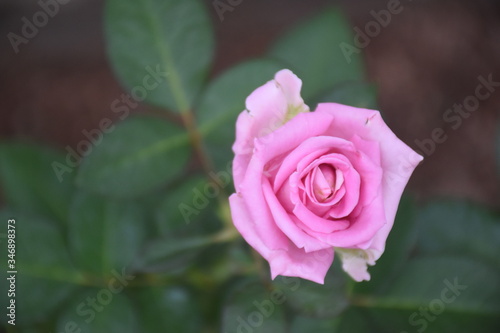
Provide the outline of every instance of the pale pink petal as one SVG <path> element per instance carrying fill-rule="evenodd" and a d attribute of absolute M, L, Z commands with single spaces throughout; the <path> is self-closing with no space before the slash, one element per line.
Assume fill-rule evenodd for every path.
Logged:
<path fill-rule="evenodd" d="M 349 160 L 343 154 L 331 153 L 333 154 L 328 154 L 316 160 L 311 166 L 315 167 L 321 164 L 328 164 L 333 166 L 342 172 L 344 180 L 344 185 L 346 189 L 345 194 L 338 204 L 332 206 L 329 213 L 334 218 L 341 218 L 345 217 L 351 213 L 358 203 L 360 191 L 360 176 L 357 171 L 352 166 Z"/>
<path fill-rule="evenodd" d="M 335 220 L 322 218 L 313 212 L 310 211 L 302 202 L 298 202 L 295 207 L 293 211 L 294 214 L 297 218 L 300 221 L 310 229 L 308 230 L 313 230 L 315 233 L 308 233 L 316 238 L 316 233 L 322 233 L 326 235 L 331 233 L 338 232 L 345 229 L 349 227 L 350 222 L 346 219 L 339 219 Z"/>
<path fill-rule="evenodd" d="M 382 195 L 384 199 L 384 208 L 387 222 L 390 224 L 381 231 L 383 235 L 388 234 L 392 226 L 401 195 L 408 180 L 416 166 L 424 159 L 398 138 L 384 122 L 378 111 L 365 109 L 356 108 L 334 103 L 324 103 L 319 105 L 314 113 L 328 114 L 336 118 L 332 123 L 327 133 L 347 139 L 351 139 L 354 133 L 360 138 L 367 141 L 374 141 L 379 142 L 381 161 L 381 165 L 384 172 L 382 190 Z"/>
<path fill-rule="evenodd" d="M 291 150 L 294 149 L 307 139 L 320 135 L 329 127 L 333 118 L 327 115 L 311 116 L 312 113 L 300 113 L 277 130 L 265 136 L 255 140 L 254 145 L 255 149 L 261 153 L 261 157 L 266 163 L 272 159 L 282 154 L 287 153 Z"/>
<path fill-rule="evenodd" d="M 242 112 L 238 118 L 236 128 L 236 139 L 232 149 L 237 154 L 245 154 L 252 151 L 254 139 L 264 136 L 274 131 L 283 125 L 287 120 L 289 111 L 294 113 L 310 111 L 300 96 L 301 80 L 289 70 L 282 70 L 275 75 L 275 79 L 270 81 L 253 91 L 246 101 L 246 110 Z"/>
<path fill-rule="evenodd" d="M 320 284 L 324 284 L 324 279 L 333 261 L 334 255 L 333 248 L 330 248 L 318 251 L 306 253 L 303 249 L 299 249 L 291 246 L 289 251 L 274 251 L 271 259 L 269 260 L 271 268 L 271 273 L 273 280 L 278 275 L 303 278 Z"/>
<path fill-rule="evenodd" d="M 270 185 L 267 182 L 263 184 L 264 196 L 270 208 L 270 210 L 274 218 L 276 224 L 285 235 L 294 243 L 297 248 L 304 248 L 305 252 L 311 252 L 331 247 L 330 245 L 322 242 L 308 235 L 294 223 L 291 216 L 287 213 L 280 202 L 279 202 Z"/>
<path fill-rule="evenodd" d="M 349 249 L 335 248 L 335 250 L 340 257 L 342 261 L 342 266 L 343 270 L 351 276 L 355 281 L 359 282 L 364 280 L 369 281 L 370 279 L 370 275 L 367 270 L 368 265 L 374 265 L 375 261 L 371 252 L 357 249 Z"/>
<path fill-rule="evenodd" d="M 258 234 L 255 228 L 255 224 L 243 199 L 239 194 L 233 193 L 229 198 L 229 202 L 231 210 L 232 220 L 234 225 L 239 232 L 248 244 L 251 246 L 265 258 L 269 259 L 272 251 L 269 246 L 265 243 Z"/>
<path fill-rule="evenodd" d="M 263 167 L 262 160 L 258 158 L 254 155 L 250 162 L 244 179 L 240 187 L 244 190 L 237 195 L 242 196 L 249 211 L 252 223 L 252 227 L 267 246 L 272 249 L 283 249 L 288 247 L 288 239 L 277 226 L 271 213 L 263 193 L 263 182 L 269 182 L 267 178 L 263 176 Z"/>
<path fill-rule="evenodd" d="M 287 69 L 285 69 L 278 72 L 275 76 L 275 80 L 280 87 L 286 99 L 289 106 L 296 107 L 300 107 L 304 106 L 304 102 L 300 94 L 302 85 L 302 82 L 294 73 Z M 305 113 L 309 109 L 303 110 Z"/>
<path fill-rule="evenodd" d="M 275 178 L 274 189 L 278 189 L 288 177 L 294 169 L 301 170 L 307 168 L 313 159 L 317 158 L 327 153 L 331 149 L 335 149 L 335 151 L 355 151 L 354 145 L 350 142 L 346 140 L 338 138 L 324 136 L 325 132 L 334 120 L 332 117 L 328 118 L 323 117 L 323 114 L 316 114 L 313 112 L 311 113 L 303 114 L 302 121 L 306 122 L 305 118 L 308 118 L 308 123 L 315 119 L 323 126 L 313 133 L 305 138 L 301 136 L 297 139 L 298 144 L 295 149 L 286 156 Z M 305 165 L 302 161 L 306 156 L 306 162 Z"/>
<path fill-rule="evenodd" d="M 298 277 L 306 279 L 322 284 L 324 283 L 324 278 L 333 261 L 333 248 L 307 253 L 303 250 L 291 245 L 286 249 L 273 250 L 260 238 L 255 229 L 251 227 L 254 223 L 251 217 L 243 199 L 237 194 L 231 194 L 229 200 L 233 222 L 236 228 L 247 242 L 252 247 L 269 262 L 273 280 L 278 275 Z"/>
<path fill-rule="evenodd" d="M 233 176 L 234 185 L 237 192 L 239 192 L 242 190 L 241 185 L 244 179 L 248 165 L 249 165 L 252 155 L 250 154 L 238 154 L 234 157 L 232 166 Z"/>
<path fill-rule="evenodd" d="M 316 238 L 335 247 L 357 248 L 357 245 L 371 240 L 382 227 L 386 224 L 383 204 L 381 196 L 379 196 L 368 205 L 365 206 L 359 216 L 349 216 L 350 225 L 347 229 L 334 232 L 329 234 L 317 233 L 311 234 Z"/>

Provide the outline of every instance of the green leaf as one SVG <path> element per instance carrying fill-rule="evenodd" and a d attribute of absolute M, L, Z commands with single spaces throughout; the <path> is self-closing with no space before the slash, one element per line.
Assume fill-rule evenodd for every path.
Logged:
<path fill-rule="evenodd" d="M 500 314 L 500 273 L 497 269 L 471 259 L 462 257 L 434 256 L 416 259 L 409 262 L 401 272 L 398 278 L 384 296 L 385 302 L 389 305 L 393 302 L 403 307 L 415 307 L 422 304 L 426 304 L 437 298 L 444 298 L 441 293 L 445 289 L 452 289 L 449 285 L 465 286 L 455 288 L 447 295 L 451 298 L 453 293 L 457 297 L 447 305 L 447 310 L 450 311 L 491 314 Z"/>
<path fill-rule="evenodd" d="M 373 333 L 373 327 L 369 327 L 371 323 L 367 321 L 368 318 L 359 309 L 353 308 L 349 308 L 338 317 L 325 319 L 310 317 L 298 316 L 294 316 L 291 326 L 291 333 L 302 333 L 306 332 L 323 333 Z"/>
<path fill-rule="evenodd" d="M 427 255 L 442 254 L 471 256 L 500 267 L 500 261 L 498 260 L 500 237 L 500 225 L 498 222 L 498 217 L 481 207 L 461 201 L 441 201 L 431 203 L 419 210 L 418 219 L 419 230 L 418 247 L 419 254 Z"/>
<path fill-rule="evenodd" d="M 322 97 L 318 102 L 332 102 L 361 108 L 374 109 L 378 109 L 376 90 L 373 85 L 363 82 L 346 82 L 336 86 L 332 92 Z"/>
<path fill-rule="evenodd" d="M 72 181 L 73 177 L 71 173 L 65 176 L 56 173 L 57 165 L 67 166 L 63 156 L 52 149 L 31 144 L 14 142 L 0 144 L 0 182 L 3 194 L 9 206 L 13 209 L 58 220 L 66 223 L 70 197 L 73 190 Z"/>
<path fill-rule="evenodd" d="M 372 324 L 367 317 L 365 313 L 364 309 L 359 309 L 351 307 L 338 318 L 338 324 L 336 328 L 333 332 L 336 333 L 371 333 L 375 332 Z M 380 331 L 375 331 L 378 333 Z"/>
<path fill-rule="evenodd" d="M 218 202 L 215 198 L 220 191 L 220 184 L 199 175 L 195 175 L 160 193 L 163 197 L 155 211 L 155 219 L 157 232 L 153 240 L 146 244 L 134 266 L 138 270 L 150 272 L 163 272 L 176 273 L 192 265 L 195 258 L 211 244 L 215 241 L 216 234 L 221 228 L 221 220 L 215 213 L 215 207 Z"/>
<path fill-rule="evenodd" d="M 400 206 L 394 228 L 389 237 L 385 253 L 375 267 L 371 267 L 372 281 L 355 287 L 350 301 L 353 305 L 364 308 L 372 329 L 378 332 L 411 332 L 416 331 L 435 332 L 475 332 L 480 325 L 482 332 L 495 332 L 500 328 L 496 319 L 500 314 L 500 271 L 497 260 L 499 232 L 493 215 L 478 207 L 461 202 L 450 202 L 444 201 L 429 204 L 415 214 L 411 202 L 405 199 Z M 412 223 L 412 216 L 416 216 L 416 224 Z"/>
<path fill-rule="evenodd" d="M 255 89 L 273 79 L 276 73 L 284 67 L 277 62 L 266 60 L 252 60 L 247 62 L 240 64 L 228 70 L 212 81 L 202 96 L 198 108 L 197 118 L 200 125 L 200 129 L 204 135 L 204 142 L 209 153 L 217 169 L 231 175 L 231 166 L 230 162 L 233 157 L 231 147 L 235 139 L 235 126 L 237 117 L 245 108 L 245 100 Z"/>
<path fill-rule="evenodd" d="M 146 333 L 169 332 L 201 332 L 201 315 L 198 303 L 193 294 L 181 287 L 173 286 L 169 287 L 158 287 L 144 288 L 132 290 L 130 294 L 136 306 L 139 317 L 141 332 Z"/>
<path fill-rule="evenodd" d="M 15 289 L 16 325 L 29 325 L 47 320 L 61 303 L 74 291 L 75 287 L 74 283 L 80 283 L 84 280 L 75 270 L 68 255 L 60 229 L 54 222 L 28 214 L 9 211 L 2 211 L 0 215 L 2 226 L 1 252 L 4 257 L 0 262 L 0 277 L 3 286 L 7 287 L 6 278 L 15 275 Z M 15 263 L 7 262 L 7 255 L 8 238 L 7 234 L 15 234 Z M 8 300 L 7 296 L 7 289 L 2 288 L 2 295 L 0 302 L 2 309 L 6 309 Z M 9 219 L 14 219 L 16 223 L 9 223 L 15 232 L 9 232 L 7 225 Z M 9 318 L 4 314 L 1 318 L 1 322 L 5 323 Z M 6 273 L 13 270 L 18 274 Z M 13 263 L 14 267 L 6 266 Z"/>
<path fill-rule="evenodd" d="M 179 175 L 183 170 L 190 154 L 188 135 L 175 125 L 150 117 L 134 117 L 116 125 L 116 129 L 103 139 L 102 143 L 93 150 L 84 160 L 79 170 L 76 181 L 79 186 L 88 190 L 115 197 L 132 197 L 141 195 L 164 185 Z"/>
<path fill-rule="evenodd" d="M 101 288 L 103 289 L 92 288 L 84 289 L 73 297 L 72 302 L 64 308 L 57 321 L 57 332 L 76 332 L 85 333 L 106 332 L 115 333 L 113 332 L 135 333 L 140 331 L 137 315 L 133 306 L 129 299 L 111 287 Z"/>
<path fill-rule="evenodd" d="M 285 63 L 303 82 L 302 95 L 307 104 L 310 99 L 316 99 L 332 90 L 336 84 L 346 81 L 362 81 L 364 77 L 361 54 L 354 54 L 346 58 L 341 48 L 342 43 L 353 43 L 352 29 L 341 12 L 335 9 L 327 9 L 320 14 L 306 21 L 282 37 L 270 51 L 270 56 Z"/>
<path fill-rule="evenodd" d="M 165 195 L 156 212 L 156 220 L 158 229 L 160 236 L 175 238 L 189 237 L 191 235 L 199 235 L 218 230 L 220 227 L 220 223 L 214 213 L 214 206 L 217 202 L 216 198 L 224 184 L 213 180 L 209 180 L 205 177 L 199 175 L 195 175 L 183 181 L 175 187 L 170 188 Z"/>
<path fill-rule="evenodd" d="M 102 277 L 111 275 L 112 271 L 120 271 L 124 268 L 129 268 L 133 261 L 138 255 L 143 243 L 146 227 L 143 220 L 143 212 L 140 206 L 134 202 L 126 201 L 107 200 L 100 196 L 80 192 L 74 198 L 71 209 L 70 220 L 68 235 L 70 250 L 77 266 L 91 276 Z"/>
<path fill-rule="evenodd" d="M 208 15 L 200 0 L 150 0 L 130 1 L 108 0 L 105 12 L 105 30 L 108 54 L 115 72 L 132 92 L 141 90 L 145 91 L 146 101 L 179 112 L 189 110 L 206 76 L 212 59 L 213 49 L 212 29 Z M 161 74 L 150 74 L 156 72 Z"/>
<path fill-rule="evenodd" d="M 497 333 L 500 328 L 497 317 L 491 316 L 474 315 L 466 313 L 449 313 L 446 307 L 442 313 L 436 315 L 428 310 L 429 303 L 426 307 L 422 306 L 422 309 L 408 310 L 374 309 L 370 310 L 366 320 L 370 323 L 371 330 L 366 332 L 385 332 L 389 333 L 393 332 L 404 333 L 422 332 L 429 333 L 457 332 L 464 333 L 474 333 L 478 332 L 485 333 Z M 439 311 L 439 304 L 435 309 Z M 352 331 L 357 333 L 359 331 Z"/>
<path fill-rule="evenodd" d="M 245 331 L 257 333 L 282 333 L 286 332 L 285 308 L 282 304 L 286 301 L 286 297 L 282 290 L 277 289 L 272 291 L 266 290 L 260 283 L 254 280 L 245 280 L 233 287 L 228 296 L 224 305 L 222 317 L 222 332 L 245 332 Z"/>
<path fill-rule="evenodd" d="M 210 236 L 195 236 L 179 238 L 169 236 L 158 239 L 148 242 L 142 251 L 140 257 L 134 262 L 133 271 L 150 272 L 167 272 L 173 274 L 181 272 L 192 264 L 194 259 L 208 246 L 214 242 Z"/>
<path fill-rule="evenodd" d="M 494 332 L 498 327 L 497 319 L 500 314 L 500 272 L 496 269 L 471 259 L 462 257 L 434 256 L 429 258 L 414 259 L 406 265 L 390 289 L 378 296 L 354 298 L 354 304 L 369 308 L 369 312 L 377 332 L 425 330 L 427 332 L 446 332 L 450 331 L 471 332 L 477 331 L 477 327 L 481 327 L 481 332 Z"/>
<path fill-rule="evenodd" d="M 313 317 L 324 318 L 330 318 L 338 316 L 348 305 L 348 301 L 346 291 L 346 287 L 347 283 L 346 276 L 342 271 L 338 260 L 337 260 L 326 276 L 324 286 L 307 280 L 296 278 L 296 286 L 292 287 L 286 285 L 291 285 L 290 278 L 286 278 L 280 277 L 275 280 L 274 284 L 282 290 L 286 296 L 287 304 L 299 314 Z"/>
<path fill-rule="evenodd" d="M 29 333 L 42 333 L 51 332 L 45 327 L 31 326 L 27 326 L 21 327 L 16 325 L 17 327 L 17 328 L 16 332 Z"/>
<path fill-rule="evenodd" d="M 240 238 L 238 241 L 230 242 L 224 247 L 214 247 L 214 250 L 219 250 L 215 253 L 208 253 L 212 255 L 211 261 L 206 260 L 202 262 L 200 259 L 201 264 L 198 268 L 205 269 L 215 281 L 226 281 L 235 276 L 248 275 L 255 273 L 257 270 L 256 263 L 249 252 L 247 247 Z M 204 264 L 208 262 L 208 266 Z"/>
<path fill-rule="evenodd" d="M 294 316 L 291 325 L 290 333 L 302 333 L 306 332 L 323 333 L 329 333 L 336 332 L 336 328 L 340 322 L 340 318 L 326 319 L 320 319 L 312 317 L 307 317 L 299 315 L 298 316 Z"/>

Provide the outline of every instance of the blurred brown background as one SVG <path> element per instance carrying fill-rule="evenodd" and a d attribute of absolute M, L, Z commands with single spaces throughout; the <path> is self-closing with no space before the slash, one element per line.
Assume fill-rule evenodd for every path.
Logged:
<path fill-rule="evenodd" d="M 437 145 L 435 150 L 416 171 L 409 187 L 421 198 L 432 196 L 448 196 L 468 199 L 500 208 L 500 183 L 494 156 L 494 136 L 500 122 L 500 87 L 456 130 L 443 121 L 443 113 L 455 103 L 462 103 L 468 95 L 473 95 L 480 75 L 486 78 L 491 73 L 495 82 L 500 82 L 500 1 L 434 1 L 402 0 L 403 12 L 393 16 L 391 22 L 364 50 L 368 79 L 378 85 L 380 107 L 388 124 L 401 139 L 417 150 L 415 140 L 429 139 L 434 128 L 442 126 L 448 137 L 447 141 Z M 36 1 L 2 0 L 0 4 L 0 138 L 26 138 L 63 149 L 68 145 L 74 147 L 83 137 L 81 130 L 96 128 L 103 117 L 117 118 L 110 110 L 110 103 L 121 94 L 120 84 L 115 80 L 106 59 L 102 28 L 103 0 L 72 0 L 59 8 L 59 12 L 26 44 L 19 44 L 19 53 L 15 54 L 7 37 L 8 32 L 20 33 L 23 15 L 30 19 L 40 8 Z M 286 1 L 244 0 L 220 21 L 211 1 L 205 0 L 215 28 L 217 48 L 212 76 L 245 59 L 263 55 L 274 40 L 292 26 L 333 2 L 293 0 Z M 388 1 L 345 1 L 339 3 L 345 10 L 353 27 L 362 27 L 373 19 L 369 11 L 386 9 Z"/>

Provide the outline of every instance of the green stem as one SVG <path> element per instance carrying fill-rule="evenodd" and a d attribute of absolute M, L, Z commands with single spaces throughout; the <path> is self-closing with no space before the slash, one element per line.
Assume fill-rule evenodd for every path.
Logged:
<path fill-rule="evenodd" d="M 146 9 L 152 18 L 149 22 L 151 26 L 152 36 L 158 46 L 158 50 L 162 64 L 166 69 L 168 74 L 167 78 L 170 90 L 177 108 L 181 116 L 183 124 L 186 129 L 195 153 L 205 173 L 208 177 L 214 170 L 213 162 L 206 153 L 203 146 L 202 136 L 200 130 L 196 124 L 194 115 L 190 107 L 190 102 L 188 96 L 184 90 L 181 78 L 174 64 L 171 46 L 165 42 L 168 38 L 165 38 L 161 23 L 162 19 L 154 9 L 153 3 L 149 0 L 143 0 Z M 219 205 L 223 211 L 227 205 L 227 195 L 221 187 L 218 197 Z M 226 216 L 224 214 L 225 230 L 232 230 L 232 225 L 230 215 Z"/>
<path fill-rule="evenodd" d="M 195 151 L 195 153 L 207 177 L 214 172 L 213 164 L 210 158 L 206 153 L 203 146 L 202 136 L 194 120 L 194 116 L 190 110 L 181 113 L 182 118 Z M 217 197 L 221 219 L 224 223 L 224 228 L 223 232 L 228 232 L 232 234 L 236 231 L 233 227 L 227 197 L 229 197 L 223 187 L 220 187 Z"/>
<path fill-rule="evenodd" d="M 189 109 L 181 111 L 181 115 L 183 123 L 187 131 L 197 157 L 200 162 L 203 169 L 207 174 L 207 175 L 211 172 L 213 172 L 213 165 L 210 159 L 206 153 L 203 147 L 202 138 L 201 134 L 196 125 L 193 113 Z"/>
<path fill-rule="evenodd" d="M 204 151 L 201 139 L 201 135 L 195 124 L 194 116 L 190 108 L 190 102 L 182 84 L 182 81 L 173 60 L 170 46 L 166 41 L 167 39 L 163 32 L 161 24 L 162 19 L 154 9 L 151 0 L 143 0 L 146 9 L 152 18 L 148 23 L 151 25 L 152 37 L 156 42 L 161 61 L 168 74 L 167 78 L 169 85 L 170 91 L 173 97 L 178 110 L 181 115 L 183 123 L 188 132 L 190 138 L 196 153 L 204 169 L 207 173 L 213 170 L 211 162 Z"/>

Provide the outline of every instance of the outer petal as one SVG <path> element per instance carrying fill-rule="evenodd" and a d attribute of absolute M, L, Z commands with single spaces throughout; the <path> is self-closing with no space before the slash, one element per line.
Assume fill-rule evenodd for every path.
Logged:
<path fill-rule="evenodd" d="M 249 165 L 243 182 L 241 186 L 242 191 L 237 194 L 242 197 L 249 212 L 250 217 L 250 224 L 248 227 L 256 231 L 259 236 L 270 249 L 287 249 L 289 240 L 278 227 L 272 215 L 263 192 L 263 182 L 270 182 L 263 174 L 263 170 L 264 164 L 261 159 L 254 157 L 251 160 Z"/>
<path fill-rule="evenodd" d="M 310 110 L 304 105 L 304 102 L 300 94 L 302 82 L 294 73 L 287 69 L 285 69 L 278 72 L 275 76 L 275 81 L 281 88 L 289 106 L 298 108 L 305 107 L 302 111 L 305 112 Z"/>
<path fill-rule="evenodd" d="M 333 120 L 332 116 L 326 115 L 315 115 L 312 113 L 300 113 L 281 127 L 275 131 L 265 136 L 255 140 L 255 149 L 261 152 L 262 158 L 267 162 L 280 155 L 286 153 L 300 145 L 301 143 L 310 138 L 321 135 L 328 129 Z M 311 151 L 305 153 L 300 157 L 303 157 Z"/>
<path fill-rule="evenodd" d="M 273 279 L 279 275 L 304 278 L 320 284 L 324 284 L 324 279 L 333 261 L 334 255 L 333 248 L 330 248 L 318 251 L 306 253 L 303 249 L 299 249 L 291 246 L 289 252 L 281 251 L 275 251 L 269 260 L 271 268 L 271 274 Z"/>
<path fill-rule="evenodd" d="M 349 249 L 335 248 L 336 252 L 339 254 L 342 261 L 342 267 L 346 273 L 348 273 L 355 281 L 359 282 L 365 280 L 370 280 L 370 275 L 367 270 L 367 265 L 374 265 L 375 261 L 371 252 L 362 250 L 354 249 Z"/>
<path fill-rule="evenodd" d="M 241 190 L 241 185 L 244 179 L 245 174 L 251 159 L 252 154 L 239 154 L 234 156 L 232 167 L 234 184 L 235 186 L 236 192 L 240 192 Z"/>
<path fill-rule="evenodd" d="M 250 245 L 265 258 L 267 259 L 270 257 L 271 251 L 269 247 L 261 238 L 253 227 L 254 223 L 247 208 L 243 199 L 240 195 L 234 193 L 229 197 L 229 201 L 233 224 L 248 244 Z"/>
<path fill-rule="evenodd" d="M 232 217 L 234 225 L 246 241 L 269 262 L 273 279 L 279 275 L 300 277 L 306 279 L 322 284 L 324 283 L 324 278 L 333 261 L 333 248 L 307 253 L 303 250 L 290 245 L 287 250 L 271 250 L 268 245 L 260 237 L 254 228 L 252 228 L 253 222 L 243 199 L 243 198 L 236 194 L 232 194 L 229 199 Z"/>
<path fill-rule="evenodd" d="M 282 70 L 275 75 L 275 79 L 256 89 L 246 100 L 246 110 L 242 112 L 238 118 L 236 126 L 236 140 L 233 146 L 233 151 L 237 154 L 246 154 L 252 152 L 254 139 L 269 134 L 284 124 L 290 117 L 288 113 L 295 115 L 300 112 L 310 111 L 300 96 L 301 80 L 289 70 Z"/>

